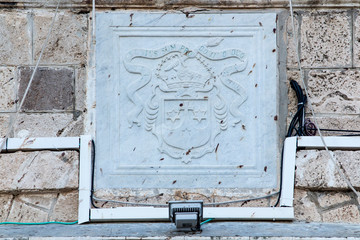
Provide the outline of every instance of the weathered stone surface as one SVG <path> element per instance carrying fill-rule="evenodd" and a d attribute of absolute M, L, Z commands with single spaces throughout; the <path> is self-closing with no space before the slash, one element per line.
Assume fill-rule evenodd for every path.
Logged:
<path fill-rule="evenodd" d="M 78 192 L 76 191 L 77 192 L 64 193 L 60 194 L 56 203 L 54 207 L 54 209 L 51 215 L 50 216 L 50 220 L 53 221 L 75 221 L 77 220 L 78 212 Z"/>
<path fill-rule="evenodd" d="M 17 122 L 14 128 L 16 138 L 17 137 L 24 137 L 28 136 L 33 137 L 57 137 L 76 136 L 80 136 L 83 132 L 83 120 L 81 116 L 74 120 L 74 114 L 60 114 L 57 113 L 53 114 L 47 113 L 45 114 L 20 114 L 17 120 Z"/>
<path fill-rule="evenodd" d="M 75 109 L 81 111 L 86 112 L 86 105 L 87 79 L 87 69 L 85 68 L 77 68 L 75 71 L 76 78 L 75 79 Z"/>
<path fill-rule="evenodd" d="M 0 222 L 2 222 L 6 221 L 9 211 L 11 204 L 12 198 L 13 200 L 13 195 L 9 194 L 0 194 Z"/>
<path fill-rule="evenodd" d="M 346 183 L 337 171 L 327 152 L 326 151 L 310 150 L 302 150 L 297 153 L 295 182 L 296 186 L 312 189 L 346 189 L 348 188 Z M 335 157 L 341 164 L 346 176 L 354 186 L 359 187 L 360 185 L 360 177 L 358 173 L 358 170 L 360 166 L 360 151 L 334 151 Z"/>
<path fill-rule="evenodd" d="M 298 21 L 299 23 L 299 15 L 295 11 L 294 15 L 294 19 L 295 33 L 292 26 L 292 21 L 291 16 L 289 16 L 286 22 L 286 31 L 284 36 L 285 40 L 284 42 L 287 43 L 287 67 L 290 68 L 298 68 L 297 57 L 297 53 L 298 43 L 300 39 L 299 30 L 299 26 Z M 297 34 L 296 39 L 297 37 L 297 42 L 295 42 L 295 37 L 294 33 Z"/>
<path fill-rule="evenodd" d="M 326 222 L 339 222 L 356 223 L 360 223 L 360 216 L 358 207 L 355 205 L 349 205 L 341 207 L 331 210 L 327 211 L 322 214 L 323 216 L 323 221 Z"/>
<path fill-rule="evenodd" d="M 268 195 L 269 193 L 258 192 L 258 193 L 242 191 L 235 189 L 164 189 L 160 188 L 158 189 L 96 189 L 94 196 L 100 199 L 111 199 L 124 202 L 128 202 L 152 204 L 162 204 L 166 205 L 170 201 L 199 200 L 203 200 L 205 204 L 211 203 L 211 206 L 230 207 L 266 207 L 274 205 L 278 195 L 274 195 L 271 199 L 269 198 L 225 204 L 213 204 L 216 203 L 220 203 L 242 199 L 246 199 Z M 125 204 L 111 203 L 102 201 L 98 201 L 96 205 L 107 208 L 123 206 L 129 206 Z"/>
<path fill-rule="evenodd" d="M 82 63 L 86 63 L 87 49 L 86 47 L 87 43 L 88 25 L 87 14 L 75 14 L 68 11 L 60 11 L 57 16 L 47 47 L 43 54 L 42 62 L 49 64 L 57 64 L 66 63 L 64 64 Z M 45 40 L 49 30 L 54 14 L 54 12 L 38 10 L 39 11 L 34 11 L 34 51 L 35 59 L 38 59 L 43 43 Z"/>
<path fill-rule="evenodd" d="M 19 195 L 17 199 L 23 202 L 28 205 L 41 209 L 42 209 L 45 211 L 49 211 L 52 207 L 57 198 L 57 194 L 55 193 L 42 193 L 38 194 L 23 194 Z"/>
<path fill-rule="evenodd" d="M 354 36 L 353 43 L 353 63 L 355 67 L 360 67 L 360 20 L 359 11 L 357 10 L 355 11 L 354 12 L 354 17 L 353 32 Z"/>
<path fill-rule="evenodd" d="M 303 67 L 350 67 L 352 62 L 351 47 L 351 40 L 352 38 L 350 22 L 351 24 L 351 12 L 341 11 L 313 11 L 302 14 L 301 30 L 301 59 Z"/>
<path fill-rule="evenodd" d="M 318 194 L 318 200 L 320 207 L 325 207 L 325 208 L 329 207 L 333 205 L 341 204 L 345 202 L 348 202 L 352 200 L 349 194 L 350 193 L 333 193 L 323 192 Z"/>
<path fill-rule="evenodd" d="M 294 197 L 294 202 L 295 218 L 296 220 L 313 222 L 319 222 L 322 220 L 320 214 L 314 201 L 311 197 L 308 196 L 307 191 L 296 189 L 295 188 Z"/>
<path fill-rule="evenodd" d="M 15 68 L 11 67 L 0 67 L 0 111 L 15 111 L 16 109 L 16 83 L 17 85 L 16 73 Z"/>
<path fill-rule="evenodd" d="M 42 67 L 38 68 L 21 110 L 29 111 L 64 110 L 72 110 L 74 107 L 74 69 L 65 67 L 57 68 Z M 21 101 L 30 79 L 33 72 L 33 68 L 25 67 L 21 67 L 19 70 L 19 80 L 20 84 L 18 93 L 19 101 Z"/>
<path fill-rule="evenodd" d="M 10 117 L 9 115 L 1 114 L 0 117 L 0 136 L 3 137 L 7 134 L 8 130 L 9 123 L 10 121 Z"/>
<path fill-rule="evenodd" d="M 150 9 L 157 8 L 162 10 L 171 9 L 177 9 L 181 8 L 188 9 L 188 11 L 199 9 L 201 8 L 191 7 L 196 6 L 204 8 L 229 8 L 233 9 L 234 7 L 241 8 L 248 8 L 252 9 L 257 8 L 281 8 L 288 7 L 288 1 L 284 0 L 274 0 L 270 1 L 264 0 L 244 0 L 240 2 L 236 0 L 229 0 L 225 2 L 220 0 L 190 0 L 183 1 L 178 0 L 169 2 L 165 0 L 147 0 L 149 1 L 139 0 L 116 1 L 110 0 L 99 0 L 95 3 L 97 8 L 141 8 Z M 293 5 L 297 7 L 320 7 L 324 8 L 329 7 L 334 7 L 338 8 L 341 7 L 358 6 L 358 4 L 352 0 L 344 0 L 340 1 L 336 0 L 320 0 L 314 1 L 294 0 Z M 14 3 L 18 3 L 18 5 L 28 7 L 44 7 L 44 2 L 48 8 L 55 8 L 58 2 L 54 0 L 23 0 L 19 1 L 15 0 L 2 0 L 2 5 L 5 7 L 14 7 Z M 62 3 L 62 7 L 75 8 L 85 8 L 87 11 L 91 6 L 91 2 L 84 0 L 64 0 Z"/>
<path fill-rule="evenodd" d="M 313 105 L 314 111 L 318 113 L 326 113 L 349 114 L 356 114 L 360 113 L 360 105 L 358 99 L 360 92 L 360 82 L 355 80 L 360 78 L 360 72 L 356 70 L 344 70 L 340 71 L 324 70 L 313 70 L 309 72 L 308 87 L 309 92 Z"/>
<path fill-rule="evenodd" d="M 72 151 L 66 151 L 56 152 L 45 151 L 41 152 L 18 152 L 0 155 L 0 189 L 4 191 L 15 190 L 46 190 L 53 189 L 76 188 L 78 187 L 78 166 L 79 156 L 78 152 Z"/>
<path fill-rule="evenodd" d="M 0 64 L 12 65 L 23 64 L 29 64 L 31 57 L 31 38 L 29 29 L 31 24 L 29 24 L 28 19 L 30 13 L 27 11 L 7 11 L 1 10 L 0 15 Z"/>
<path fill-rule="evenodd" d="M 16 222 L 42 222 L 47 221 L 48 216 L 47 212 L 41 209 L 27 204 L 21 201 L 17 198 L 16 197 L 12 205 L 9 216 L 8 215 L 7 221 Z"/>
<path fill-rule="evenodd" d="M 333 115 L 335 116 L 317 117 L 316 120 L 320 129 L 341 130 L 360 131 L 360 117 L 357 115 L 343 116 L 345 115 Z M 323 130 L 322 133 L 323 136 L 331 136 L 344 135 L 359 134 L 359 132 L 341 132 L 329 131 Z M 313 123 L 315 122 L 313 117 L 309 117 L 309 118 Z M 318 136 L 318 131 L 317 134 Z"/>

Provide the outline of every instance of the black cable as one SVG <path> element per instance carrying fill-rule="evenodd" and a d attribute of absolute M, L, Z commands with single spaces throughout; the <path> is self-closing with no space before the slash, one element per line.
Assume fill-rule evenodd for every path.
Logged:
<path fill-rule="evenodd" d="M 298 103 L 298 108 L 289 126 L 288 131 L 286 137 L 292 137 L 294 130 L 298 136 L 302 136 L 307 132 L 304 130 L 305 118 L 305 110 L 304 112 L 306 101 L 307 103 L 307 99 L 298 83 L 296 81 L 292 80 L 291 79 L 290 84 L 292 88 L 295 92 L 297 97 Z M 283 165 L 284 145 L 282 148 L 280 167 L 280 181 L 279 192 L 278 197 L 276 203 L 272 206 L 274 207 L 278 206 L 280 202 L 282 190 L 282 183 L 283 179 L 282 178 Z M 297 129 L 296 125 L 298 125 Z"/>
<path fill-rule="evenodd" d="M 296 135 L 300 136 L 307 135 L 305 129 L 304 131 L 305 119 L 305 105 L 307 101 L 306 97 L 303 93 L 302 89 L 298 83 L 294 80 L 290 81 L 291 88 L 295 91 L 297 98 L 298 102 L 298 106 L 297 111 L 292 120 L 289 126 L 289 128 L 286 137 L 294 136 L 293 135 L 294 130 Z"/>
<path fill-rule="evenodd" d="M 92 141 L 92 168 L 91 185 L 91 195 L 90 193 L 91 205 L 95 208 L 99 208 L 95 205 L 94 198 L 94 183 L 95 167 L 95 144 L 93 139 Z"/>
<path fill-rule="evenodd" d="M 284 146 L 282 148 L 281 158 L 280 169 L 280 175 L 279 186 L 280 184 L 279 189 L 279 191 L 276 203 L 272 206 L 275 207 L 279 205 L 279 204 L 282 192 L 282 183 L 283 179 L 282 178 L 283 162 Z"/>

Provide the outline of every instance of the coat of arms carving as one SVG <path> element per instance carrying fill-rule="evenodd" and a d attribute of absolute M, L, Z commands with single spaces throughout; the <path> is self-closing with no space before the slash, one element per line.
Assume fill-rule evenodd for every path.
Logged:
<path fill-rule="evenodd" d="M 215 51 L 211 48 L 221 45 L 222 38 L 212 38 L 204 45 L 192 47 L 177 43 L 170 43 L 158 49 L 151 50 L 143 49 L 134 49 L 129 51 L 124 60 L 124 66 L 129 73 L 139 75 L 136 81 L 131 82 L 126 89 L 128 97 L 134 106 L 127 116 L 129 128 L 136 126 L 144 128 L 155 136 L 158 142 L 158 151 L 176 159 L 180 159 L 186 163 L 212 152 L 216 149 L 216 137 L 231 126 L 236 127 L 242 118 L 241 106 L 247 99 L 246 92 L 241 83 L 241 79 L 233 79 L 231 75 L 246 70 L 247 60 L 245 53 L 238 49 L 227 49 L 220 51 Z M 140 64 L 135 59 L 143 59 L 156 61 L 156 68 L 150 68 L 144 64 Z M 233 95 L 230 101 L 226 101 L 222 94 L 224 88 L 228 88 Z M 152 94 L 148 96 L 140 95 L 139 91 L 146 87 L 151 88 Z"/>

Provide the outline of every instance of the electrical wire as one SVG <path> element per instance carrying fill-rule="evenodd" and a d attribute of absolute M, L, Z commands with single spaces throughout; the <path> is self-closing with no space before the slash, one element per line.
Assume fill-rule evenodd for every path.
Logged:
<path fill-rule="evenodd" d="M 208 219 L 200 223 L 200 225 L 202 225 L 211 221 L 215 219 L 213 218 L 209 218 L 211 219 Z"/>
<path fill-rule="evenodd" d="M 0 145 L 0 153 L 1 153 L 10 135 L 15 124 L 21 109 L 23 105 L 29 90 L 34 78 L 36 72 L 40 63 L 42 56 L 50 37 L 55 21 L 58 11 L 60 3 L 60 0 L 58 0 L 57 5 L 54 16 L 51 23 L 48 33 L 44 42 L 42 46 L 40 54 L 33 71 L 28 84 L 25 91 L 21 101 L 17 109 L 15 116 L 12 120 L 9 125 L 8 130 L 2 141 Z"/>
<path fill-rule="evenodd" d="M 168 205 L 166 204 L 153 204 L 143 203 L 127 202 L 114 200 L 104 199 L 98 198 L 93 195 L 92 194 L 92 199 L 96 201 L 103 202 L 115 203 L 120 204 L 138 206 L 143 206 L 162 207 L 168 207 Z M 231 201 L 219 202 L 212 203 L 208 203 L 202 204 L 205 206 L 209 206 L 224 205 L 242 202 L 244 202 L 262 199 L 269 198 L 278 194 L 280 193 L 278 192 L 276 192 L 271 194 L 259 197 L 244 199 L 235 200 Z"/>
<path fill-rule="evenodd" d="M 0 222 L 0 225 L 14 224 L 17 225 L 39 225 L 56 224 L 69 225 L 73 225 L 78 223 L 78 221 L 70 222 L 63 222 L 54 221 L 50 222 L 46 222 L 32 223 L 15 222 Z"/>
<path fill-rule="evenodd" d="M 288 131 L 286 137 L 288 137 L 293 136 L 293 132 L 296 131 L 295 135 L 300 136 L 307 135 L 307 131 L 304 131 L 305 115 L 305 105 L 307 101 L 307 97 L 306 96 L 305 97 L 301 88 L 297 82 L 291 79 L 290 84 L 292 88 L 295 92 L 297 97 L 298 103 L 298 107 L 297 111 L 292 120 L 289 126 Z M 298 126 L 297 128 L 295 127 Z"/>
<path fill-rule="evenodd" d="M 337 171 L 346 183 L 351 190 L 355 193 L 358 198 L 360 198 L 360 195 L 355 189 L 349 180 L 345 175 L 338 165 L 338 161 L 336 160 L 335 159 L 335 153 L 330 152 L 322 134 L 321 131 L 318 131 L 321 140 L 324 147 L 335 167 Z M 297 62 L 298 68 L 300 72 L 300 77 L 303 84 L 305 93 L 308 100 L 308 105 L 311 111 L 312 116 L 314 117 L 314 120 L 315 128 L 319 130 L 317 120 L 315 116 L 314 109 L 313 109 L 311 100 L 304 80 L 304 76 L 303 71 L 300 60 L 300 53 L 299 44 L 297 44 L 296 50 Z M 292 26 L 295 44 L 296 43 L 298 42 L 297 35 L 295 28 L 294 19 L 294 15 L 292 3 L 292 0 L 289 0 L 289 5 L 290 9 L 291 19 Z"/>
<path fill-rule="evenodd" d="M 208 203 L 202 204 L 205 206 L 209 206 L 224 205 L 236 203 L 250 201 L 262 199 L 267 198 L 269 198 L 278 194 L 280 193 L 278 192 L 273 193 L 268 195 L 257 197 L 245 199 L 242 199 L 230 201 L 220 202 Z"/>
<path fill-rule="evenodd" d="M 91 191 L 90 196 L 91 204 L 94 208 L 98 208 L 94 202 L 94 183 L 95 167 L 95 143 L 93 139 L 92 141 L 92 157 L 91 155 L 92 161 L 92 167 L 91 184 Z"/>

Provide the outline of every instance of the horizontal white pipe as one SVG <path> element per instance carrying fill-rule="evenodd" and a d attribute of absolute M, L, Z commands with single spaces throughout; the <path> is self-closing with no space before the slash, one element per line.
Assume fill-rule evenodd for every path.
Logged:
<path fill-rule="evenodd" d="M 7 142 L 1 152 L 27 151 L 44 150 L 78 150 L 80 146 L 79 137 L 39 137 L 35 138 L 7 138 Z M 2 137 L 0 140 L 1 141 L 5 140 Z"/>
<path fill-rule="evenodd" d="M 293 207 L 273 207 L 275 208 L 267 207 L 245 207 L 241 208 L 233 207 L 215 207 L 213 208 L 204 208 L 204 214 L 203 218 L 206 219 L 213 218 L 217 220 L 294 220 L 294 211 Z M 106 221 L 168 221 L 169 217 L 168 208 L 140 207 L 122 207 L 118 208 L 98 209 L 91 209 L 90 216 L 91 214 L 91 221 L 97 222 Z"/>
<path fill-rule="evenodd" d="M 351 137 L 331 136 L 326 136 L 328 137 L 324 137 L 324 140 L 327 145 L 329 149 L 335 149 L 342 150 L 340 149 L 349 150 L 356 150 L 360 149 L 360 137 Z M 303 137 L 298 137 L 298 142 L 297 144 L 299 148 L 318 149 L 324 149 L 324 146 L 322 142 L 320 137 L 316 136 L 301 136 Z"/>

